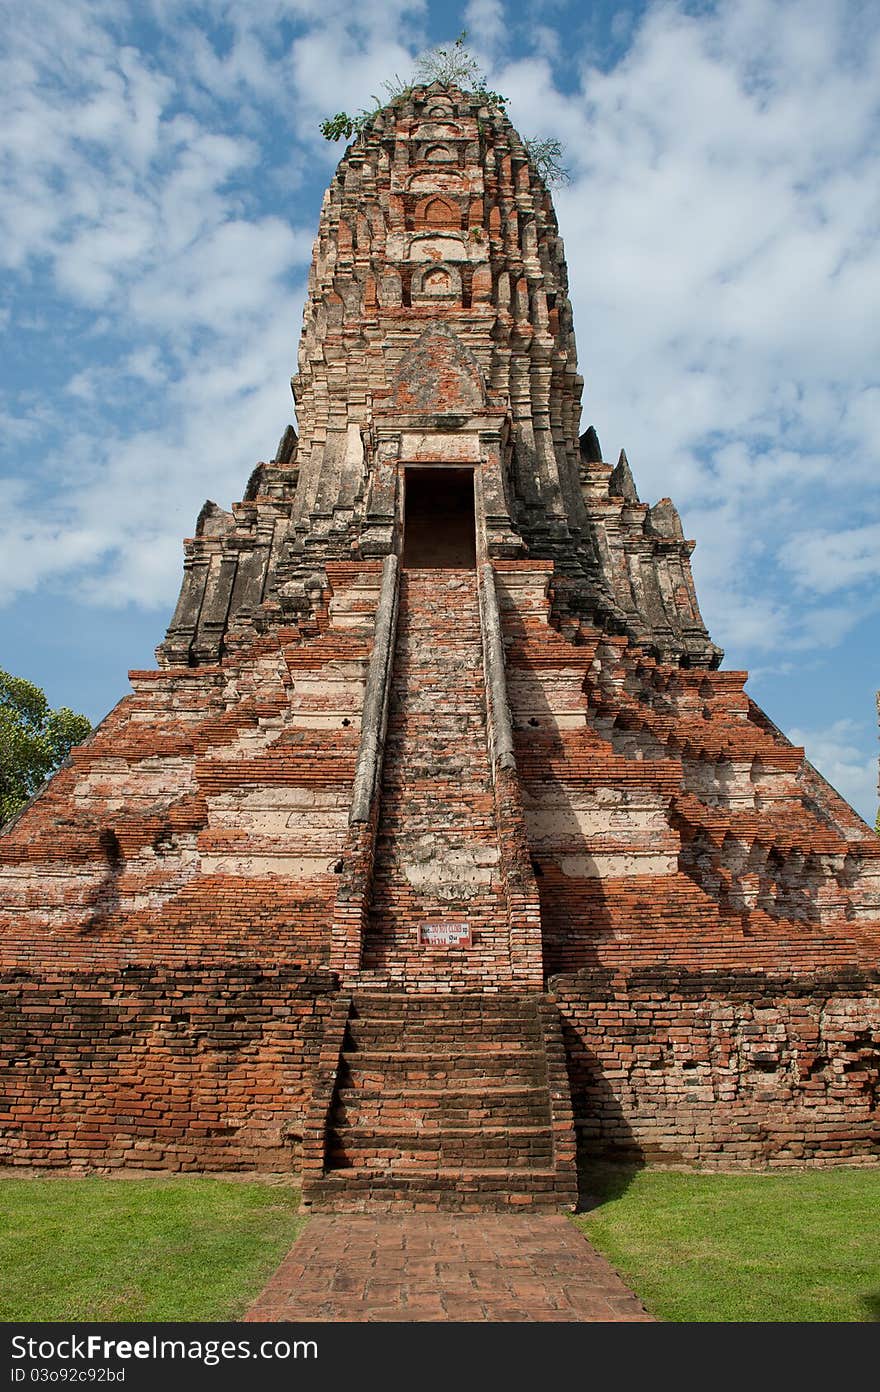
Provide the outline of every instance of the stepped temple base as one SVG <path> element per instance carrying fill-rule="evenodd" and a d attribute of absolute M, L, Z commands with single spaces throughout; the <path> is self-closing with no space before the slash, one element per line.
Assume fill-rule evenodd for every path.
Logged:
<path fill-rule="evenodd" d="M 592 426 L 579 437 L 581 394 L 564 252 L 549 194 L 518 134 L 486 95 L 435 84 L 405 92 L 371 117 L 340 163 L 321 210 L 294 389 L 298 420 L 229 512 L 208 500 L 185 547 L 183 586 L 154 670 L 131 673 L 132 689 L 0 838 L 0 1164 L 41 1168 L 289 1171 L 300 1174 L 311 1206 L 541 1209 L 576 1202 L 578 1155 L 707 1167 L 876 1164 L 880 1137 L 880 841 L 744 692 L 745 673 L 725 670 L 699 612 L 687 541 L 673 502 L 641 503 L 626 454 L 606 464 Z"/>
<path fill-rule="evenodd" d="M 854 925 L 844 880 L 824 899 L 802 880 L 803 915 L 789 918 L 769 895 L 749 853 L 724 861 L 731 835 L 777 836 L 791 858 L 817 827 L 792 774 L 793 748 L 754 718 L 729 674 L 675 671 L 641 660 L 646 701 L 626 704 L 628 645 L 585 630 L 566 637 L 552 624 L 548 565 L 505 561 L 492 566 L 509 696 L 515 779 L 501 766 L 483 655 L 489 642 L 475 570 L 403 570 L 399 580 L 378 815 L 363 827 L 349 826 L 343 780 L 354 779 L 382 579 L 381 569 L 334 566 L 315 623 L 256 646 L 249 697 L 237 663 L 235 703 L 223 710 L 224 666 L 134 675 L 135 693 L 113 713 L 5 840 L 7 894 L 25 887 L 5 949 L 0 1031 L 5 1066 L 3 1163 L 33 1168 L 299 1171 L 312 1206 L 547 1207 L 576 1201 L 575 1155 L 717 1168 L 877 1162 L 877 979 L 874 923 Z M 110 868 L 100 838 L 110 799 L 143 778 L 177 787 L 184 767 L 191 789 L 164 814 L 118 824 L 119 864 Z M 728 745 L 730 799 L 713 801 L 709 861 L 690 858 L 708 817 L 681 794 L 683 742 L 693 765 L 718 768 L 718 747 Z M 843 830 L 822 823 L 826 863 L 846 863 L 858 819 L 833 804 Z M 433 945 L 420 929 L 467 923 L 465 945 Z M 233 804 L 250 819 L 247 854 L 224 830 Z M 775 790 L 771 812 L 744 811 L 740 787 Z M 34 896 L 28 872 L 37 853 L 44 892 Z M 278 873 L 295 854 L 298 874 Z"/>

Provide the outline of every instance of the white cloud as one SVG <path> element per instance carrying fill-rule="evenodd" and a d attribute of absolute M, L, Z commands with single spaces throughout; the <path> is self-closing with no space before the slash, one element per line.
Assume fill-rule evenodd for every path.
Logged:
<path fill-rule="evenodd" d="M 876 581 L 880 576 L 880 522 L 836 532 L 816 531 L 798 533 L 784 543 L 780 551 L 781 560 L 800 586 L 818 593 L 827 593 L 866 581 Z"/>
<path fill-rule="evenodd" d="M 508 23 L 501 0 L 469 0 L 464 9 L 463 16 L 468 45 L 492 53 L 502 46 L 508 31 Z"/>
<path fill-rule="evenodd" d="M 64 23 L 69 47 L 58 45 L 59 28 L 41 8 L 23 15 L 17 36 L 23 52 L 5 64 L 0 106 L 9 134 L 9 157 L 2 174 L 7 214 L 6 260 L 37 282 L 48 267 L 59 302 L 105 311 L 89 325 L 89 338 L 69 343 L 63 407 L 57 398 L 9 397 L 7 439 L 33 440 L 48 429 L 65 443 L 62 456 L 13 465 L 20 474 L 0 516 L 0 602 L 63 578 L 68 590 L 97 605 L 170 603 L 179 582 L 181 543 L 206 495 L 233 500 L 257 457 L 266 457 L 293 410 L 287 380 L 294 363 L 303 266 L 310 256 L 313 230 L 292 229 L 285 218 L 244 208 L 246 184 L 259 160 L 259 147 L 248 135 L 211 128 L 212 113 L 181 110 L 181 88 L 133 49 L 119 49 L 101 22 L 106 12 L 80 6 L 78 24 Z M 35 313 L 30 299 L 20 326 L 52 333 L 53 312 Z M 128 344 L 123 352 L 100 352 L 102 336 Z"/>
<path fill-rule="evenodd" d="M 793 729 L 788 732 L 793 743 L 804 747 L 809 760 L 843 797 L 873 826 L 876 818 L 878 797 L 878 764 L 876 754 L 866 758 L 864 751 L 864 728 L 852 720 L 840 719 L 826 727 L 817 729 Z"/>

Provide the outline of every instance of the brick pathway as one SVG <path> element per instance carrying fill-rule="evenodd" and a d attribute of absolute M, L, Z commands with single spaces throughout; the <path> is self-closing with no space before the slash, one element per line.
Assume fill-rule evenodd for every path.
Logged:
<path fill-rule="evenodd" d="M 368 1215 L 320 1214 L 311 1217 L 302 1235 L 246 1315 L 247 1321 L 646 1321 L 652 1319 L 610 1265 L 561 1214 L 468 1216 L 411 1213 Z"/>

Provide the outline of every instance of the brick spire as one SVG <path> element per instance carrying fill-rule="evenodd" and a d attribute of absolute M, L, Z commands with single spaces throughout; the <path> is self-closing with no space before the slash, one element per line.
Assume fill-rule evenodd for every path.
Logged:
<path fill-rule="evenodd" d="M 210 662 L 268 626 L 302 611 L 326 561 L 382 556 L 400 548 L 403 467 L 427 458 L 476 466 L 479 548 L 486 558 L 534 557 L 555 561 L 557 607 L 612 632 L 626 633 L 663 661 L 716 667 L 721 655 L 708 638 L 697 605 L 689 563 L 691 547 L 668 499 L 652 510 L 617 484 L 619 473 L 603 463 L 594 430 L 578 442 L 581 395 L 565 258 L 550 195 L 508 119 L 479 96 L 436 85 L 414 91 L 377 114 L 343 157 L 324 199 L 311 267 L 297 372 L 292 382 L 300 430 L 298 442 L 287 435 L 274 462 L 257 467 L 244 500 L 229 514 L 206 504 L 188 554 L 180 601 L 159 656 L 163 664 Z"/>

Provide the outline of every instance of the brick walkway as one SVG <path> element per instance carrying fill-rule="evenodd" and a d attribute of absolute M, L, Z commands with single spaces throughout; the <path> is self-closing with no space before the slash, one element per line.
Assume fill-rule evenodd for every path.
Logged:
<path fill-rule="evenodd" d="M 644 1321 L 652 1319 L 613 1269 L 563 1216 L 410 1214 L 373 1216 L 333 1214 L 313 1215 L 301 1236 L 245 1317 L 248 1321 Z"/>

